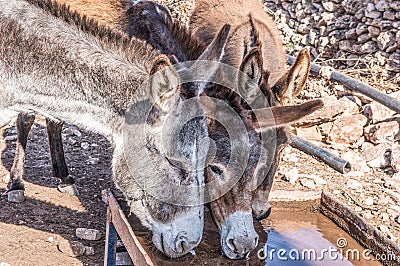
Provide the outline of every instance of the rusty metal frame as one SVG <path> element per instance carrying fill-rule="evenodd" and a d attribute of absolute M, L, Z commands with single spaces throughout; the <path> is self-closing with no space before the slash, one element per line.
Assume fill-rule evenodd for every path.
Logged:
<path fill-rule="evenodd" d="M 109 196 L 107 212 L 106 239 L 105 249 L 104 266 L 114 266 L 116 263 L 116 246 L 117 236 L 120 237 L 132 261 L 134 266 L 153 266 L 154 264 L 151 259 L 149 255 L 145 250 L 136 237 L 132 228 L 125 216 L 114 195 L 110 192 Z"/>

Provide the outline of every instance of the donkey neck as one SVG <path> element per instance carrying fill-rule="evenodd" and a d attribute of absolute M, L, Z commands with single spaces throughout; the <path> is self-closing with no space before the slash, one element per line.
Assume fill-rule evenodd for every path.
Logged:
<path fill-rule="evenodd" d="M 0 76 L 6 77 L 6 86 L 0 86 L 0 94 L 3 99 L 3 104 L 7 105 L 7 98 L 10 102 L 8 106 L 17 111 L 32 111 L 69 122 L 109 136 L 119 128 L 125 111 L 130 102 L 140 96 L 145 97 L 146 93 L 146 88 L 137 89 L 149 76 L 151 61 L 159 54 L 144 43 L 133 39 L 127 46 L 117 42 L 107 42 L 80 31 L 77 26 L 68 24 L 21 0 L 0 0 L 0 36 L 8 36 L 0 39 Z"/>

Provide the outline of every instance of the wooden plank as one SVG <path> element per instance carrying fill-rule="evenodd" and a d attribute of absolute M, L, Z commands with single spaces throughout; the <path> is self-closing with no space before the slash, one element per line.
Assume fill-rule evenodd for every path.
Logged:
<path fill-rule="evenodd" d="M 400 265 L 400 247 L 385 236 L 373 226 L 367 223 L 358 215 L 346 206 L 325 192 L 323 192 L 321 199 L 321 212 L 337 224 L 354 238 L 361 244 L 372 251 L 375 256 L 383 254 L 387 255 L 391 254 L 392 258 L 389 260 L 384 260 L 380 261 L 383 265 L 394 266 Z"/>
<path fill-rule="evenodd" d="M 125 216 L 117 201 L 111 192 L 110 194 L 109 199 L 109 207 L 111 215 L 111 222 L 114 226 L 132 260 L 132 261 L 135 266 L 153 266 L 154 264 L 149 256 L 140 243 L 136 237 L 132 228 Z"/>

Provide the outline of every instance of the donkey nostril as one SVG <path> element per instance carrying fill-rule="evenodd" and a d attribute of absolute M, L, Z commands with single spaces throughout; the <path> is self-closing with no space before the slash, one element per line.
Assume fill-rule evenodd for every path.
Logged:
<path fill-rule="evenodd" d="M 236 253 L 237 253 L 237 249 L 235 245 L 234 240 L 233 238 L 229 238 L 227 241 L 227 245 L 230 249 Z"/>
<path fill-rule="evenodd" d="M 180 232 L 177 236 L 175 245 L 177 253 L 185 253 L 189 248 L 189 244 L 185 235 L 187 234 L 183 232 Z"/>

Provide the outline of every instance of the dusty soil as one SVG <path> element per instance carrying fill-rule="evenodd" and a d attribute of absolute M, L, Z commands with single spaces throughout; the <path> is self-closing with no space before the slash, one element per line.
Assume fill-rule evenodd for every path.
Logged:
<path fill-rule="evenodd" d="M 110 154 L 108 150 L 108 143 L 103 137 L 85 132 L 72 126 L 64 127 L 63 134 L 66 159 L 71 173 L 76 179 L 80 194 L 79 197 L 65 195 L 57 191 L 58 180 L 52 177 L 51 167 L 47 140 L 46 129 L 39 124 L 35 124 L 31 132 L 27 148 L 28 152 L 26 164 L 26 201 L 18 204 L 7 202 L 7 196 L 0 197 L 0 261 L 14 265 L 101 265 L 103 260 L 105 227 L 106 207 L 101 198 L 101 190 L 110 187 Z M 14 154 L 16 133 L 14 126 L 1 130 L 0 139 L 2 153 L 1 158 L 2 168 L 0 180 L 0 192 L 4 192 L 6 185 L 4 178 L 11 167 Z M 95 254 L 91 256 L 71 257 L 58 250 L 58 244 L 63 242 L 78 240 L 85 245 L 94 248 Z M 97 241 L 86 241 L 77 239 L 74 232 L 77 227 L 91 228 L 101 230 L 103 237 Z"/>

